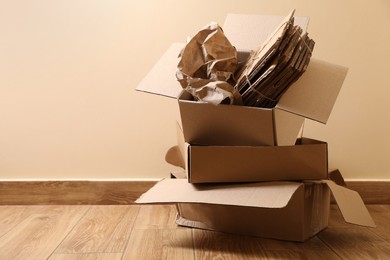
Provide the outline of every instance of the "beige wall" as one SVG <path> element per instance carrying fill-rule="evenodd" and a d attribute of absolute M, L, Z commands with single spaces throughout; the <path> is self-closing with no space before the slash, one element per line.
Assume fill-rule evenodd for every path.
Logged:
<path fill-rule="evenodd" d="M 285 15 L 294 7 L 297 15 L 306 15 L 311 17 L 309 33 L 316 41 L 314 56 L 349 67 L 350 71 L 327 126 L 312 122 L 306 122 L 305 135 L 329 142 L 330 168 L 339 168 L 347 179 L 390 179 L 390 111 L 389 107 L 390 95 L 389 77 L 390 73 L 390 0 L 362 1 L 311 1 L 299 0 L 281 1 L 227 0 L 209 1 L 204 0 L 178 1 L 126 1 L 66 0 L 22 1 L 3 1 L 0 11 L 0 179 L 65 179 L 160 178 L 167 177 L 170 168 L 164 161 L 165 151 L 175 143 L 175 121 L 178 116 L 176 100 L 135 92 L 134 88 L 168 46 L 175 41 L 182 41 L 212 20 L 222 23 L 227 12 Z"/>

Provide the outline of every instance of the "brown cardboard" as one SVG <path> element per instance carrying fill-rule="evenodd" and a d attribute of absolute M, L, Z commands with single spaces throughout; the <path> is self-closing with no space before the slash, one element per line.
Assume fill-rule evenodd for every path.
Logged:
<path fill-rule="evenodd" d="M 183 130 L 186 141 L 192 143 L 222 145 L 275 145 L 294 144 L 297 136 L 305 118 L 288 113 L 284 113 L 284 116 L 277 116 L 273 109 L 263 109 L 232 105 L 214 105 L 206 103 L 194 102 L 190 94 L 183 92 L 175 77 L 176 65 L 178 61 L 177 56 L 181 49 L 185 45 L 176 43 L 172 45 L 137 87 L 137 90 L 168 96 L 175 97 L 179 96 L 178 100 Z M 273 128 L 276 124 L 279 126 L 277 130 Z M 281 129 L 290 129 L 287 133 Z"/>
<path fill-rule="evenodd" d="M 266 145 L 270 146 L 277 145 L 290 145 L 294 144 L 300 129 L 305 119 L 290 113 L 285 113 L 283 119 L 278 117 L 275 109 L 264 109 L 251 107 L 232 105 L 214 105 L 206 103 L 193 102 L 187 93 L 183 93 L 180 97 L 179 102 L 179 106 L 181 117 L 181 121 L 184 135 L 187 142 L 195 144 L 220 145 Z M 279 128 L 288 129 L 288 135 L 283 136 L 283 132 Z M 278 130 L 274 127 L 278 124 Z"/>
<path fill-rule="evenodd" d="M 325 124 L 329 117 L 332 109 L 342 85 L 347 73 L 348 69 L 344 67 L 319 60 L 312 59 L 306 71 L 285 93 L 281 98 L 276 106 L 277 108 L 297 114 L 309 119 L 315 120 Z"/>
<path fill-rule="evenodd" d="M 259 45 L 266 41 L 268 37 L 269 37 L 285 18 L 285 16 L 257 15 L 243 14 L 227 14 L 223 27 L 226 36 L 232 44 L 232 45 L 237 46 L 240 51 L 250 51 L 256 49 Z M 294 16 L 294 24 L 300 26 L 303 30 L 304 34 L 307 30 L 309 21 L 309 17 L 304 17 Z"/>
<path fill-rule="evenodd" d="M 172 148 L 167 152 L 166 157 L 167 162 L 185 169 L 189 183 L 241 182 L 270 181 L 287 180 L 316 180 L 327 179 L 328 168 L 327 143 L 307 138 L 301 138 L 296 145 L 287 146 L 206 146 L 189 144 L 185 142 L 183 135 L 179 126 L 177 128 L 178 142 L 178 146 Z"/>
<path fill-rule="evenodd" d="M 240 206 L 272 208 L 283 208 L 288 204 L 292 196 L 302 184 L 298 182 L 289 182 L 285 181 L 277 182 L 266 182 L 239 184 L 189 184 L 186 179 L 163 179 L 138 199 L 137 202 L 148 203 L 167 203 L 171 202 L 190 203 L 201 203 Z"/>
<path fill-rule="evenodd" d="M 307 33 L 302 34 L 303 32 L 302 28 L 294 24 L 294 9 L 275 29 L 267 39 L 267 40 L 260 45 L 250 53 L 249 60 L 243 64 L 243 68 L 235 75 L 237 81 L 235 87 L 241 94 L 242 103 L 249 106 L 273 108 L 276 105 L 282 94 L 295 80 L 301 76 L 309 64 L 313 49 L 315 45 L 315 41 L 310 38 Z"/>
<path fill-rule="evenodd" d="M 364 203 L 359 194 L 355 191 L 345 188 L 347 187 L 340 186 L 336 184 L 330 180 L 325 180 L 327 184 L 335 198 L 336 202 L 339 207 L 346 222 L 354 224 L 357 224 L 365 226 L 375 227 L 374 221 L 372 220 L 368 211 L 364 205 Z"/>
<path fill-rule="evenodd" d="M 212 145 L 293 145 L 304 121 L 304 117 L 326 123 L 347 72 L 346 68 L 318 60 L 312 59 L 306 71 L 285 93 L 275 108 L 269 109 L 232 105 L 215 105 L 193 101 L 190 95 L 182 91 L 180 85 L 175 79 L 176 66 L 178 61 L 177 56 L 184 45 L 176 43 L 172 45 L 138 86 L 137 90 L 174 97 L 178 97 L 179 107 L 184 135 L 187 142 Z"/>
<path fill-rule="evenodd" d="M 338 190 L 333 194 L 339 202 L 339 188 L 346 189 L 329 181 L 303 182 L 265 182 L 259 183 L 222 185 L 218 184 L 190 184 L 184 179 L 165 179 L 158 183 L 138 199 L 135 203 L 177 203 L 178 214 L 177 223 L 184 226 L 221 231 L 224 232 L 242 234 L 293 241 L 304 241 L 327 227 L 328 222 L 330 198 L 330 185 L 332 191 Z M 345 219 L 346 215 L 349 223 L 372 227 L 375 225 L 367 210 L 361 202 L 361 198 L 347 192 L 341 196 L 348 200 L 347 204 L 338 204 Z M 359 217 L 348 219 L 349 215 L 359 215 Z"/>

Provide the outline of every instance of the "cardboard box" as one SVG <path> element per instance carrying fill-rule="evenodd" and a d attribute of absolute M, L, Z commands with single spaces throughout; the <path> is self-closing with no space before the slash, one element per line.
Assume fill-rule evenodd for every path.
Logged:
<path fill-rule="evenodd" d="M 188 93 L 183 91 L 175 77 L 178 61 L 178 56 L 185 43 L 174 43 L 160 59 L 137 87 L 136 90 L 178 98 L 182 126 L 185 139 L 188 143 L 195 144 L 218 145 L 243 145 L 254 146 L 265 145 L 269 146 L 278 145 L 294 145 L 305 118 L 315 120 L 322 123 L 326 123 L 347 73 L 347 68 L 312 58 L 306 71 L 284 94 L 275 108 L 269 109 L 231 105 L 215 105 L 193 101 L 192 96 Z M 223 28 L 233 45 L 243 54 L 248 53 L 248 49 L 254 49 L 268 37 L 268 33 L 273 30 L 282 19 L 266 16 L 228 15 L 227 20 Z M 302 19 L 302 26 L 307 25 L 308 19 Z M 239 55 L 240 58 L 248 55 Z"/>
<path fill-rule="evenodd" d="M 178 145 L 172 148 L 167 152 L 166 157 L 167 162 L 185 169 L 188 181 L 192 183 L 238 182 L 274 181 L 283 180 L 318 180 L 327 179 L 328 167 L 328 158 L 327 143 L 307 138 L 303 138 L 299 139 L 296 145 L 288 146 L 211 146 L 193 145 L 185 142 L 183 134 L 179 126 L 177 127 Z"/>
<path fill-rule="evenodd" d="M 176 221 L 179 225 L 197 228 L 213 230 L 230 233 L 241 234 L 292 241 L 305 241 L 327 227 L 328 223 L 330 199 L 330 191 L 332 192 L 346 222 L 371 227 L 376 227 L 359 195 L 355 192 L 337 185 L 331 181 L 295 182 L 265 182 L 259 183 L 222 185 L 218 184 L 190 184 L 184 179 L 163 179 L 138 199 L 135 203 L 177 203 L 178 216 Z"/>

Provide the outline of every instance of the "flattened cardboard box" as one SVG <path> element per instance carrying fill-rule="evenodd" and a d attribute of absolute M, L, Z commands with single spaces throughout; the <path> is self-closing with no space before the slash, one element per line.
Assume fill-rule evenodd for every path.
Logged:
<path fill-rule="evenodd" d="M 135 203 L 177 203 L 178 214 L 176 224 L 190 227 L 213 230 L 231 233 L 241 234 L 292 241 L 305 241 L 327 227 L 328 221 L 331 190 L 346 222 L 365 226 L 374 227 L 375 225 L 360 197 L 357 193 L 335 184 L 331 181 L 301 182 L 265 182 L 259 183 L 223 185 L 219 184 L 190 184 L 184 179 L 163 179 L 138 199 Z"/>
<path fill-rule="evenodd" d="M 312 58 L 306 71 L 284 94 L 275 108 L 269 109 L 231 105 L 215 105 L 194 101 L 189 93 L 183 91 L 175 77 L 178 61 L 178 55 L 183 47 L 184 43 L 174 43 L 159 60 L 137 87 L 136 90 L 178 98 L 181 119 L 185 140 L 192 144 L 221 145 L 294 145 L 305 118 L 312 119 L 326 124 L 347 73 L 347 68 Z M 253 50 L 267 38 L 270 31 L 276 28 L 283 17 L 235 15 L 229 15 L 223 28 L 226 34 L 237 49 L 241 51 L 239 57 L 247 57 L 248 49 Z M 306 30 L 308 18 L 302 18 L 299 23 Z"/>
<path fill-rule="evenodd" d="M 283 180 L 318 180 L 327 179 L 328 168 L 327 143 L 307 138 L 300 138 L 298 144 L 290 146 L 210 146 L 192 145 L 185 142 L 183 134 L 179 126 L 177 126 L 178 146 L 173 147 L 167 152 L 166 157 L 167 162 L 185 169 L 188 181 L 192 183 L 238 182 L 274 181 Z"/>

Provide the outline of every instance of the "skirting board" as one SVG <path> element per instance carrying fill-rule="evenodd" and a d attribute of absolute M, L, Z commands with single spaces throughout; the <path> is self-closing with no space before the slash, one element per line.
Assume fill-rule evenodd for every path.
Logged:
<path fill-rule="evenodd" d="M 9 181 L 4 182 L 0 182 L 0 205 L 108 205 L 131 204 L 143 193 L 154 185 L 156 181 Z"/>
<path fill-rule="evenodd" d="M 131 204 L 143 193 L 153 186 L 157 182 L 153 181 L 5 181 L 0 183 L 0 205 L 114 205 L 123 204 L 121 205 Z M 366 204 L 390 204 L 390 181 L 379 182 L 375 181 L 346 181 L 347 187 L 358 192 Z"/>

